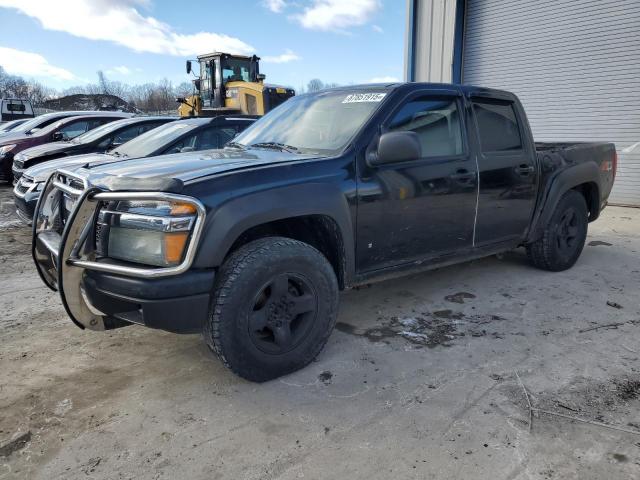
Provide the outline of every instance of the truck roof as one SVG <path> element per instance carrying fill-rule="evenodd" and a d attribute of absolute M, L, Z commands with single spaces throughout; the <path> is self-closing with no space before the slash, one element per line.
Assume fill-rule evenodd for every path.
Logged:
<path fill-rule="evenodd" d="M 340 86 L 329 89 L 327 91 L 362 91 L 381 90 L 392 91 L 402 89 L 409 91 L 421 89 L 446 90 L 458 90 L 465 94 L 470 93 L 482 94 L 497 98 L 513 99 L 516 96 L 510 92 L 502 90 L 477 86 L 449 83 L 410 82 L 391 82 L 389 83 L 375 83 L 351 85 Z"/>

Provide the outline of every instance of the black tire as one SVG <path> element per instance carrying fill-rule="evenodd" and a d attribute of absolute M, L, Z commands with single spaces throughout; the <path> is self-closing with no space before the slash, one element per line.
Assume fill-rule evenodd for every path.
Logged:
<path fill-rule="evenodd" d="M 259 382 L 267 381 L 303 368 L 318 355 L 326 343 L 334 327 L 337 316 L 339 290 L 335 274 L 328 260 L 312 246 L 299 241 L 281 237 L 269 237 L 250 242 L 233 253 L 221 267 L 216 280 L 209 316 L 203 330 L 204 338 L 211 349 L 230 370 L 248 380 Z"/>
<path fill-rule="evenodd" d="M 533 265 L 541 269 L 552 271 L 562 271 L 568 269 L 574 265 L 582 252 L 586 240 L 588 225 L 588 212 L 585 199 L 582 194 L 574 190 L 569 190 L 559 201 L 554 212 L 544 230 L 543 234 L 540 239 L 526 246 L 527 254 L 529 259 Z"/>

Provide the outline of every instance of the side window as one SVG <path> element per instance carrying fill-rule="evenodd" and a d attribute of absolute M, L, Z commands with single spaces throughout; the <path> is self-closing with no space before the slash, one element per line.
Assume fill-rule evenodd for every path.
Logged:
<path fill-rule="evenodd" d="M 82 121 L 72 122 L 61 127 L 57 131 L 63 134 L 63 139 L 72 139 L 81 134 L 87 132 L 88 122 L 89 121 L 83 120 Z"/>
<path fill-rule="evenodd" d="M 236 134 L 239 133 L 243 131 L 247 128 L 252 125 L 253 122 L 245 121 L 241 121 L 243 122 L 238 122 L 235 126 Z"/>
<path fill-rule="evenodd" d="M 236 135 L 236 129 L 233 127 L 226 127 L 224 128 L 218 127 L 202 130 L 197 136 L 196 150 L 214 149 L 221 148 Z"/>
<path fill-rule="evenodd" d="M 161 125 L 163 124 L 158 122 L 159 123 L 146 123 L 139 126 L 138 135 L 140 135 L 144 133 Z"/>
<path fill-rule="evenodd" d="M 472 103 L 478 126 L 479 133 L 482 152 L 498 152 L 522 150 L 522 141 L 518 122 L 513 103 L 508 101 L 489 99 L 474 99 Z"/>
<path fill-rule="evenodd" d="M 193 134 L 186 137 L 176 142 L 166 149 L 163 153 L 168 154 L 178 153 L 182 151 L 192 151 L 196 149 L 196 142 L 197 134 Z"/>
<path fill-rule="evenodd" d="M 451 97 L 436 97 L 431 96 L 417 98 L 406 103 L 394 116 L 389 126 L 389 131 L 414 131 L 418 136 L 422 147 L 423 157 L 453 156 L 463 154 L 463 138 L 459 112 L 456 99 Z"/>
<path fill-rule="evenodd" d="M 127 142 L 132 139 L 138 136 L 140 125 L 132 125 L 117 132 L 114 136 L 113 145 L 120 145 Z"/>
<path fill-rule="evenodd" d="M 88 123 L 87 131 L 91 130 L 100 126 L 106 123 L 108 121 L 104 119 L 95 119 L 93 120 L 89 120 Z"/>

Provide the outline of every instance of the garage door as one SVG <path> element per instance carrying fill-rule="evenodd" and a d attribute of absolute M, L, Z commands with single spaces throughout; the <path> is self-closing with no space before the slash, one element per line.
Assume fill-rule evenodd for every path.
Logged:
<path fill-rule="evenodd" d="M 618 176 L 610 199 L 612 203 L 640 206 L 640 0 L 544 0 L 533 2 L 529 0 L 467 0 L 463 63 L 463 83 L 500 88 L 512 91 L 519 96 L 527 111 L 535 139 L 539 141 L 612 141 L 617 145 L 619 161 Z"/>

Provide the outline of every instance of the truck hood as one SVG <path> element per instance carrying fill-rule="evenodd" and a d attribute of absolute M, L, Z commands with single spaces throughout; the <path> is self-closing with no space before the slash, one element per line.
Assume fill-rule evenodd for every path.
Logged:
<path fill-rule="evenodd" d="M 35 165 L 25 170 L 24 175 L 28 176 L 36 182 L 45 182 L 53 172 L 60 169 L 73 170 L 88 165 L 99 165 L 120 160 L 116 157 L 105 154 L 85 154 L 83 155 L 77 155 L 46 161 Z"/>
<path fill-rule="evenodd" d="M 112 190 L 156 190 L 176 193 L 182 190 L 183 184 L 207 176 L 275 164 L 318 158 L 318 155 L 297 154 L 263 149 L 238 150 L 230 148 L 225 149 L 175 154 L 129 160 L 106 165 L 90 166 L 76 171 L 79 175 L 86 177 L 91 185 Z"/>

